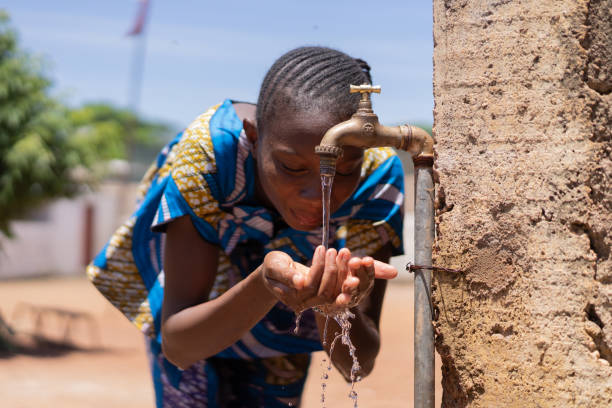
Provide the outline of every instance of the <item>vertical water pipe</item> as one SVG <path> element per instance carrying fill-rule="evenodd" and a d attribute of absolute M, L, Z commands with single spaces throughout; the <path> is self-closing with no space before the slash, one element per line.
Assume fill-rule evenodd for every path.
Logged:
<path fill-rule="evenodd" d="M 433 408 L 435 403 L 435 372 L 434 335 L 432 321 L 431 282 L 431 270 L 425 269 L 417 269 L 414 276 L 414 408 Z M 415 176 L 415 245 L 415 265 L 432 266 L 432 248 L 434 240 L 434 204 L 433 159 L 423 160 L 418 156 L 414 158 Z"/>

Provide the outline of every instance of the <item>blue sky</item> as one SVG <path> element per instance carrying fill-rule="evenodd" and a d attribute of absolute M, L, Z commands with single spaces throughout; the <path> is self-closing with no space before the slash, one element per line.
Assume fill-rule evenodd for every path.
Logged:
<path fill-rule="evenodd" d="M 139 109 L 148 118 L 165 121 L 177 127 L 185 126 L 207 107 L 226 98 L 255 101 L 264 75 L 275 59 L 288 50 L 301 45 L 323 45 L 333 47 L 365 60 L 371 65 L 375 84 L 382 85 L 382 94 L 374 96 L 375 110 L 384 125 L 408 121 L 431 123 L 433 106 L 432 85 L 432 7 L 429 1 L 384 0 L 377 2 L 356 0 L 260 1 L 153 0 L 147 27 L 145 65 Z M 133 23 L 138 5 L 136 0 L 79 1 L 75 0 L 4 0 L 0 7 L 8 10 L 14 26 L 19 33 L 22 47 L 48 61 L 48 75 L 55 81 L 54 93 L 73 106 L 89 101 L 108 101 L 124 107 L 129 103 L 129 81 L 134 38 L 124 36 Z"/>

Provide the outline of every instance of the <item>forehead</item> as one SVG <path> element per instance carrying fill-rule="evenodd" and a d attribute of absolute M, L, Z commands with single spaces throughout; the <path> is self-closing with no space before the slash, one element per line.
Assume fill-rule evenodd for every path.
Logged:
<path fill-rule="evenodd" d="M 300 145 L 305 144 L 318 145 L 323 136 L 328 129 L 339 122 L 330 113 L 312 110 L 305 111 L 282 108 L 277 110 L 273 118 L 266 122 L 263 135 L 267 141 L 273 143 L 296 144 Z"/>
<path fill-rule="evenodd" d="M 296 112 L 286 112 L 290 109 L 283 109 L 276 114 L 274 119 L 266 123 L 263 133 L 264 144 L 268 149 L 286 151 L 293 151 L 298 154 L 303 155 L 315 155 L 314 150 L 315 146 L 319 145 L 326 131 L 333 126 L 341 122 L 338 117 L 327 112 L 322 112 L 317 110 Z M 344 159 L 360 157 L 362 153 L 361 149 L 349 147 L 344 149 Z"/>

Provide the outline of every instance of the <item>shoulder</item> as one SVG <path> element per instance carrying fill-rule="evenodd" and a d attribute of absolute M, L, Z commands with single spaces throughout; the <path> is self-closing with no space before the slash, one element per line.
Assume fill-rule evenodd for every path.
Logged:
<path fill-rule="evenodd" d="M 184 131 L 179 141 L 173 149 L 173 159 L 170 164 L 170 170 L 175 180 L 196 175 L 211 175 L 223 177 L 224 170 L 235 167 L 237 149 L 242 129 L 242 123 L 233 107 L 230 99 L 213 106 L 197 117 Z"/>
<path fill-rule="evenodd" d="M 222 103 L 212 107 L 195 119 L 183 133 L 181 139 L 177 144 L 173 160 L 168 172 L 178 187 L 183 196 L 188 196 L 198 189 L 204 186 L 221 206 L 229 205 L 246 196 L 252 188 L 252 179 L 253 175 L 250 144 L 244 134 L 242 121 L 234 108 L 232 101 L 228 99 Z M 208 198 L 198 193 L 196 201 Z"/>
<path fill-rule="evenodd" d="M 364 153 L 364 157 L 361 172 L 361 177 L 362 183 L 369 179 L 378 179 L 393 178 L 401 176 L 403 179 L 403 170 L 401 161 L 394 150 L 389 147 L 381 147 L 379 148 L 374 148 L 366 149 Z"/>
<path fill-rule="evenodd" d="M 227 109 L 226 103 L 221 103 L 213 106 L 197 117 L 184 131 L 180 141 L 177 145 L 177 161 L 174 166 L 175 172 L 184 167 L 189 168 L 194 167 L 194 170 L 202 171 L 207 174 L 216 172 L 216 159 L 213 138 L 214 129 L 212 125 L 214 124 L 213 118 L 219 115 L 226 115 Z"/>

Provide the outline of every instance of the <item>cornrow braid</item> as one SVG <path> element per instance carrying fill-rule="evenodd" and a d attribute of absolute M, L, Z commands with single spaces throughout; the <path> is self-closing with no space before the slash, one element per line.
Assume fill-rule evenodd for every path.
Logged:
<path fill-rule="evenodd" d="M 359 94 L 349 94 L 349 85 L 371 84 L 370 66 L 364 61 L 360 59 L 355 59 L 342 52 L 324 47 L 300 47 L 288 52 L 277 59 L 265 76 L 259 94 L 256 111 L 257 124 L 261 134 L 266 122 L 272 120 L 276 117 L 275 112 L 281 108 L 289 108 L 295 110 L 308 110 L 329 112 L 335 115 L 339 121 L 347 119 L 356 111 L 359 100 Z"/>

